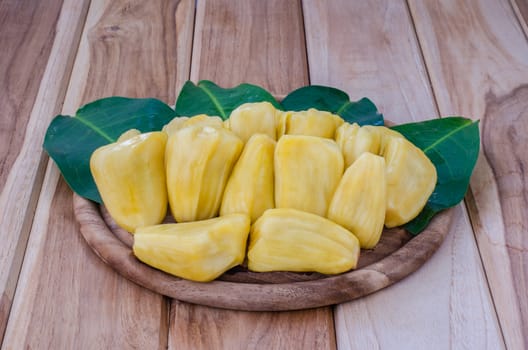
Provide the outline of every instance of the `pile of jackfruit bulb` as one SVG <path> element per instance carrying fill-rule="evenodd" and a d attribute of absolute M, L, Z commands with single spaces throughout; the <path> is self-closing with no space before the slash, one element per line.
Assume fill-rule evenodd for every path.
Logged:
<path fill-rule="evenodd" d="M 175 276 L 196 281 L 211 281 L 234 266 L 243 264 L 247 256 L 247 269 L 257 272 L 277 271 L 316 272 L 324 274 L 338 274 L 356 268 L 361 248 L 370 250 L 378 243 L 384 226 L 391 227 L 402 225 L 416 217 L 425 205 L 436 184 L 436 168 L 423 152 L 397 132 L 382 126 L 360 126 L 346 122 L 337 115 L 313 109 L 297 112 L 276 110 L 269 102 L 243 104 L 234 110 L 225 122 L 221 118 L 202 115 L 175 118 L 160 131 L 141 134 L 136 130 L 127 131 L 116 142 L 97 149 L 91 157 L 90 168 L 104 204 L 112 217 L 119 226 L 134 234 L 133 252 L 137 258 L 145 263 Z M 166 217 L 168 206 L 176 223 L 162 223 Z"/>

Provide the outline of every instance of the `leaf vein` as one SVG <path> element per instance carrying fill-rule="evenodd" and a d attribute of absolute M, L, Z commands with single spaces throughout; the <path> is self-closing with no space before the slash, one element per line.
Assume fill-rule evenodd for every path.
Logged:
<path fill-rule="evenodd" d="M 337 110 L 335 114 L 340 115 L 341 115 L 341 114 L 348 106 L 352 104 L 350 101 L 345 101 L 345 103 Z"/>
<path fill-rule="evenodd" d="M 112 138 L 101 129 L 89 121 L 84 119 L 79 115 L 76 115 L 75 118 L 83 124 L 87 126 L 93 130 L 104 138 L 110 142 L 114 142 L 115 140 Z"/>
<path fill-rule="evenodd" d="M 226 113 L 217 99 L 208 88 L 207 88 L 202 85 L 198 85 L 198 87 L 202 89 L 208 96 L 211 100 L 215 106 L 215 107 L 219 112 L 222 118 L 222 119 L 226 119 L 227 117 Z"/>
<path fill-rule="evenodd" d="M 455 129 L 454 129 L 437 140 L 428 146 L 423 150 L 424 153 L 434 148 L 441 143 L 450 138 L 450 137 L 458 132 L 463 129 L 473 124 L 471 123 L 467 124 L 465 124 Z"/>

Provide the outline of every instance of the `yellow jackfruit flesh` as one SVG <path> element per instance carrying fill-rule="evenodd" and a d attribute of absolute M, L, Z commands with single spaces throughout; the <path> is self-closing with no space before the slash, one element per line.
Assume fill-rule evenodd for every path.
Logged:
<path fill-rule="evenodd" d="M 302 272 L 313 271 L 325 274 L 335 274 L 344 272 L 356 267 L 360 251 L 358 239 L 346 229 L 335 223 L 323 217 L 294 209 L 268 209 L 252 226 L 250 234 L 250 241 L 248 251 L 248 269 L 258 272 L 273 271 L 291 271 Z"/>
<path fill-rule="evenodd" d="M 275 141 L 265 134 L 256 134 L 251 137 L 246 144 L 238 161 L 233 170 L 224 192 L 220 213 L 222 216 L 231 213 L 245 213 L 249 215 L 253 223 L 266 209 L 274 208 L 274 184 L 273 165 Z"/>
<path fill-rule="evenodd" d="M 312 108 L 306 111 L 292 112 L 293 111 L 281 112 L 279 114 L 277 132 L 278 137 L 285 135 L 302 135 L 315 136 L 333 139 L 337 128 L 345 121 L 337 115 L 324 111 L 320 111 Z"/>
<path fill-rule="evenodd" d="M 396 137 L 390 137 L 387 141 L 383 155 L 386 162 L 387 198 L 387 207 L 385 221 L 385 225 L 390 228 L 404 224 L 416 217 L 424 207 L 428 199 L 432 193 L 436 185 L 437 175 L 435 167 L 423 151 L 404 138 Z"/>
<path fill-rule="evenodd" d="M 344 167 L 343 157 L 336 143 L 332 140 L 319 137 L 299 135 L 284 135 L 278 141 L 275 150 L 274 162 L 275 174 L 275 203 L 277 208 L 292 208 L 316 214 L 325 217 L 331 199 L 343 173 Z"/>
<path fill-rule="evenodd" d="M 386 203 L 386 193 L 385 162 L 384 158 L 370 153 L 363 153 L 345 172 L 333 197 L 329 208 L 327 217 L 331 220 L 344 227 L 356 235 L 360 243 L 361 248 L 369 249 L 374 247 L 378 242 L 381 236 L 385 219 Z"/>
<path fill-rule="evenodd" d="M 173 134 L 179 130 L 186 127 L 197 126 L 209 126 L 213 127 L 222 128 L 223 126 L 223 122 L 221 118 L 216 116 L 208 116 L 204 114 L 200 114 L 192 117 L 177 117 L 173 118 L 170 122 L 163 127 L 162 131 L 166 132 L 169 136 Z"/>
<path fill-rule="evenodd" d="M 195 281 L 211 281 L 229 269 L 242 263 L 245 257 L 246 244 L 250 228 L 250 221 L 248 216 L 243 214 L 231 214 L 222 217 L 206 220 L 187 223 L 167 224 L 144 227 L 137 229 L 134 236 L 133 252 L 138 259 L 149 265 L 176 276 Z"/>
<path fill-rule="evenodd" d="M 216 116 L 210 116 L 203 114 L 199 114 L 201 115 L 196 115 L 190 118 L 184 122 L 182 126 L 184 127 L 197 126 L 209 126 L 221 128 L 223 127 L 223 121 L 220 117 Z"/>
<path fill-rule="evenodd" d="M 120 135 L 116 142 L 118 143 L 123 142 L 141 134 L 141 133 L 139 130 L 135 129 L 130 129 Z"/>
<path fill-rule="evenodd" d="M 208 219 L 218 215 L 224 189 L 232 169 L 240 154 L 243 144 L 239 138 L 227 129 L 208 126 L 194 126 L 181 129 L 168 138 L 166 154 L 167 187 L 170 206 L 173 216 L 177 222 L 184 222 Z"/>
<path fill-rule="evenodd" d="M 259 102 L 257 103 L 246 103 L 233 110 L 228 120 L 226 121 L 225 126 L 231 130 L 245 142 L 253 135 L 258 133 L 267 135 L 274 140 L 276 140 L 276 121 L 278 112 L 272 104 L 268 102 Z"/>
<path fill-rule="evenodd" d="M 361 127 L 355 123 L 354 124 L 344 123 L 337 130 L 335 139 L 340 148 L 343 153 L 346 168 L 352 164 L 362 153 L 367 152 L 379 154 L 381 138 L 380 132 L 376 132 L 369 128 L 365 127 Z"/>
<path fill-rule="evenodd" d="M 377 126 L 367 125 L 360 128 L 368 132 L 374 138 L 379 142 L 379 146 L 376 152 L 371 152 L 379 155 L 383 155 L 385 151 L 388 142 L 393 138 L 397 138 L 406 139 L 403 135 L 396 131 L 384 126 Z"/>
<path fill-rule="evenodd" d="M 162 131 L 167 133 L 169 136 L 173 134 L 182 128 L 186 121 L 189 120 L 189 117 L 175 117 L 168 123 L 163 126 Z"/>
<path fill-rule="evenodd" d="M 133 232 L 136 228 L 160 223 L 165 218 L 167 207 L 167 193 L 165 175 L 164 159 L 167 136 L 164 132 L 153 132 L 141 134 L 137 131 L 128 131 L 119 138 L 117 142 L 103 146 L 94 151 L 90 159 L 90 169 L 104 204 L 117 224 L 129 232 Z"/>

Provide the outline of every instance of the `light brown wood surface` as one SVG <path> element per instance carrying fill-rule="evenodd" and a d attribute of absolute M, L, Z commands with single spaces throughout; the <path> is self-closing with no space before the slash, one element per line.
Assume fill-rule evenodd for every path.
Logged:
<path fill-rule="evenodd" d="M 37 1 L 2 1 L 0 5 L 0 46 L 2 50 L 0 57 L 0 157 L 0 242 L 0 343 L 3 336 L 24 254 L 37 200 L 44 175 L 45 161 L 41 147 L 46 129 L 53 115 L 58 114 L 66 89 L 66 82 L 69 77 L 75 53 L 71 48 L 77 46 L 87 10 L 87 1 L 51 1 L 45 4 Z"/>
<path fill-rule="evenodd" d="M 153 349 L 166 347 L 168 326 L 167 304 L 163 297 L 138 286 L 120 277 L 102 263 L 92 252 L 77 233 L 78 228 L 73 215 L 71 191 L 63 180 L 59 179 L 56 168 L 51 162 L 48 167 L 20 278 L 3 345 L 4 349 L 35 348 L 66 349 L 89 349 L 136 348 Z M 192 25 L 188 11 L 193 11 L 192 1 L 175 2 L 171 1 L 141 2 L 92 1 L 62 112 L 71 113 L 81 104 L 103 96 L 125 94 L 129 96 L 156 97 L 169 102 L 175 98 L 177 84 L 188 79 L 188 65 L 183 77 L 176 74 L 186 62 L 178 62 L 177 47 L 189 53 L 185 46 L 192 38 L 181 36 L 175 41 L 176 29 Z M 189 29 L 180 33 L 193 34 Z M 143 50 L 137 50 L 139 41 Z"/>
<path fill-rule="evenodd" d="M 470 348 L 497 349 L 503 346 L 490 294 L 480 288 L 486 283 L 470 224 L 463 206 L 459 206 L 456 211 L 455 224 L 441 248 L 430 261 L 403 283 L 395 285 L 366 298 L 337 306 L 335 311 L 337 345 L 344 348 L 390 348 L 395 338 L 400 339 L 409 348 L 445 349 L 454 343 L 468 342 Z M 341 85 L 344 90 L 357 94 L 353 98 L 361 98 L 363 93 L 370 97 L 380 106 L 386 118 L 400 122 L 424 120 L 438 116 L 427 75 L 406 3 L 402 1 L 378 1 L 360 2 L 338 1 L 305 1 L 306 31 L 311 84 Z M 376 13 L 376 16 L 354 17 L 358 13 Z M 437 327 L 442 327 L 446 332 L 437 333 Z M 464 334 L 463 329 L 473 329 L 469 334 Z M 417 314 L 415 310 L 421 310 L 422 314 Z M 422 330 L 416 334 L 415 329 Z"/>
<path fill-rule="evenodd" d="M 171 335 L 169 339 L 169 348 L 174 349 L 312 349 L 332 349 L 336 347 L 334 334 L 332 313 L 327 312 L 326 308 L 288 312 L 254 312 L 218 310 L 203 306 L 197 306 L 176 301 L 173 301 L 171 311 Z"/>
<path fill-rule="evenodd" d="M 284 95 L 299 87 L 307 85 L 309 81 L 306 58 L 301 4 L 300 0 L 273 0 L 269 1 L 247 0 L 202 0 L 197 5 L 191 72 L 191 80 L 196 81 L 204 79 L 211 80 L 222 86 L 229 87 L 245 82 L 260 85 L 276 96 Z"/>
<path fill-rule="evenodd" d="M 322 0 L 250 1 L 235 0 L 73 1 L 0 0 L 0 241 L 0 337 L 7 319 L 1 350 L 22 349 L 233 348 L 396 349 L 522 349 L 528 347 L 527 196 L 525 169 L 528 165 L 522 148 L 527 144 L 528 12 L 527 0 L 383 0 L 367 1 Z M 85 243 L 73 216 L 72 195 L 53 162 L 46 163 L 41 147 L 43 134 L 52 117 L 59 112 L 72 115 L 81 104 L 107 95 L 152 96 L 173 105 L 180 88 L 187 79 L 209 79 L 227 88 L 245 82 L 261 85 L 279 97 L 307 83 L 331 85 L 346 91 L 354 100 L 367 95 L 389 119 L 400 122 L 457 114 L 481 120 L 481 153 L 465 203 L 454 210 L 454 226 L 438 251 L 420 270 L 391 287 L 367 297 L 332 308 L 280 313 L 260 313 L 227 311 L 170 300 L 129 282 L 104 264 Z"/>
<path fill-rule="evenodd" d="M 526 173 L 527 159 L 525 151 L 528 127 L 528 97 L 526 85 L 528 81 L 528 45 L 524 34 L 508 1 L 482 1 L 473 4 L 445 1 L 441 3 L 411 1 L 410 6 L 441 114 L 461 114 L 481 121 L 481 152 L 471 184 L 471 194 L 467 200 L 480 252 L 506 343 L 510 349 L 519 349 L 528 347 L 528 295 L 526 291 L 528 284 L 528 238 L 526 234 L 528 226 Z M 453 6 L 457 6 L 457 11 L 452 11 Z"/>
<path fill-rule="evenodd" d="M 305 53 L 301 3 L 297 1 L 200 1 L 197 6 L 191 68 L 191 80 L 196 81 L 203 79 L 210 79 L 225 87 L 236 86 L 242 81 L 260 85 L 276 95 L 284 94 L 298 87 L 308 85 L 308 72 Z M 175 300 L 171 305 L 169 343 L 171 349 L 182 348 L 230 348 L 236 344 L 241 349 L 254 344 L 264 348 L 280 348 L 292 344 L 289 339 L 301 339 L 306 348 L 335 348 L 334 326 L 331 307 L 308 311 L 282 312 L 272 316 L 268 313 L 249 314 L 244 312 L 183 305 Z M 190 319 L 211 320 L 220 319 L 213 332 L 209 332 L 210 322 L 200 322 L 194 325 L 193 336 L 189 336 L 189 327 L 180 320 Z"/>

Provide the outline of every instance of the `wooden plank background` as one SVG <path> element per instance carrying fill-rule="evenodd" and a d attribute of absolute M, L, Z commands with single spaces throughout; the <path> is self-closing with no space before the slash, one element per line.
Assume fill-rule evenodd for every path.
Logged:
<path fill-rule="evenodd" d="M 45 131 L 52 117 L 60 111 L 75 54 L 73 48 L 77 47 L 87 10 L 87 1 L 53 1 L 48 2 L 32 1 L 0 1 L 0 46 L 2 50 L 0 57 L 0 233 L 0 326 L 0 344 L 3 336 L 32 222 L 38 196 L 43 179 L 46 159 L 43 155 L 42 144 Z"/>
<path fill-rule="evenodd" d="M 301 5 L 299 1 L 216 0 L 198 2 L 191 69 L 191 80 L 196 81 L 206 78 L 226 87 L 234 86 L 243 81 L 260 85 L 277 95 L 283 95 L 296 88 L 308 84 L 308 72 L 306 60 Z M 252 348 L 275 349 L 286 348 L 329 349 L 335 348 L 335 342 L 332 309 L 328 307 L 314 310 L 275 313 L 267 312 L 257 313 L 215 309 L 173 301 L 171 307 L 169 349 L 248 349 Z M 214 30 L 222 25 L 222 31 Z"/>
<path fill-rule="evenodd" d="M 447 349 L 452 344 L 464 343 L 475 349 L 498 349 L 503 346 L 490 295 L 479 287 L 487 284 L 464 206 L 459 206 L 453 227 L 440 249 L 421 269 L 400 283 L 365 298 L 336 306 L 336 341 L 340 348 L 391 348 L 396 338 L 408 348 Z M 327 2 L 305 1 L 306 32 L 311 83 L 334 86 L 338 85 L 358 98 L 368 95 L 381 108 L 385 118 L 400 123 L 429 119 L 439 116 L 407 6 L 406 1 L 384 1 L 352 2 L 344 0 Z M 351 20 L 356 13 L 375 13 L 375 15 Z"/>
<path fill-rule="evenodd" d="M 36 348 L 230 348 L 329 348 L 358 349 L 404 347 L 408 349 L 437 348 L 519 349 L 528 347 L 528 238 L 527 189 L 524 171 L 528 165 L 522 147 L 528 143 L 528 80 L 527 3 L 523 0 L 364 1 L 322 0 L 227 1 L 193 0 L 118 1 L 94 0 L 69 0 L 45 2 L 0 0 L 0 42 L 7 50 L 0 57 L 0 106 L 0 115 L 13 115 L 17 118 L 1 118 L 0 138 L 10 138 L 0 147 L 0 267 L 0 336 L 10 315 L 1 349 Z M 373 295 L 332 308 L 280 313 L 256 313 L 222 310 L 171 301 L 128 282 L 105 266 L 82 241 L 71 209 L 71 193 L 52 161 L 46 169 L 41 149 L 43 135 L 51 117 L 60 112 L 72 115 L 81 104 L 108 95 L 156 97 L 172 105 L 182 84 L 188 79 L 210 79 L 225 87 L 245 82 L 259 84 L 279 96 L 308 83 L 330 85 L 346 90 L 353 100 L 368 95 L 391 121 L 406 122 L 457 114 L 481 120 L 482 145 L 480 157 L 465 204 L 457 206 L 455 225 L 438 252 L 421 269 L 401 282 Z"/>
<path fill-rule="evenodd" d="M 59 175 L 56 168 L 50 161 L 38 206 L 3 345 L 4 349 L 39 348 L 43 346 L 50 349 L 109 349 L 120 348 L 161 349 L 166 347 L 168 324 L 167 302 L 164 298 L 124 279 L 106 266 L 89 248 L 78 233 L 78 227 L 73 215 L 71 191 Z M 188 59 L 178 62 L 178 49 L 190 53 L 192 17 L 194 1 L 160 1 L 142 2 L 98 0 L 91 3 L 62 113 L 74 113 L 78 106 L 97 98 L 112 95 L 145 96 L 157 97 L 169 103 L 175 99 L 176 87 L 188 79 Z M 182 29 L 177 36 L 177 28 Z"/>
<path fill-rule="evenodd" d="M 519 349 L 528 347 L 528 295 L 525 290 L 528 283 L 528 238 L 526 234 L 528 226 L 526 173 L 527 158 L 524 154 L 528 124 L 528 43 L 508 1 L 482 0 L 471 4 L 452 0 L 439 3 L 416 1 L 410 1 L 410 6 L 441 114 L 459 114 L 480 120 L 482 141 L 481 152 L 471 184 L 471 190 L 467 202 L 480 252 L 508 348 Z M 457 11 L 452 10 L 456 5 Z"/>

